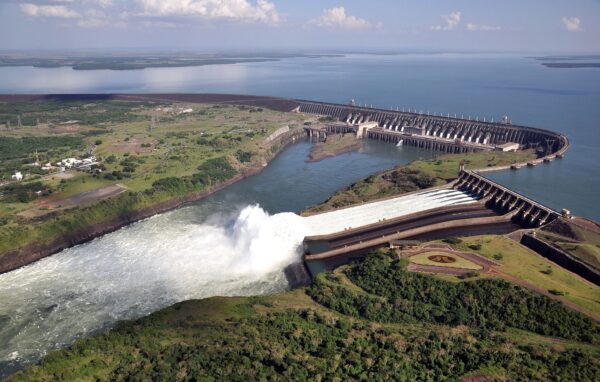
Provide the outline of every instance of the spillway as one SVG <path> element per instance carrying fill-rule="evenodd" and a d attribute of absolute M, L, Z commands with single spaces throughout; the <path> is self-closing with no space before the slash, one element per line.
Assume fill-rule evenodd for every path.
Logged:
<path fill-rule="evenodd" d="M 229 216 L 215 215 L 197 223 L 192 219 L 194 206 L 153 217 L 83 245 L 74 247 L 20 269 L 0 276 L 0 367 L 5 373 L 42 356 L 50 349 L 62 347 L 72 342 L 74 338 L 87 335 L 121 320 L 135 318 L 182 300 L 220 295 L 257 295 L 279 292 L 288 288 L 283 269 L 301 260 L 303 237 L 340 231 L 349 226 L 355 227 L 402 215 L 447 205 L 472 203 L 475 199 L 460 191 L 448 189 L 418 193 L 324 213 L 304 218 L 289 212 L 270 215 L 257 205 L 250 205 Z"/>
<path fill-rule="evenodd" d="M 354 228 L 378 222 L 383 219 L 390 219 L 435 208 L 451 205 L 458 205 L 472 203 L 477 200 L 468 194 L 461 191 L 449 189 L 441 189 L 430 191 L 420 192 L 400 197 L 383 200 L 310 216 L 305 218 L 310 235 L 323 235 L 342 231 L 349 228 Z"/>

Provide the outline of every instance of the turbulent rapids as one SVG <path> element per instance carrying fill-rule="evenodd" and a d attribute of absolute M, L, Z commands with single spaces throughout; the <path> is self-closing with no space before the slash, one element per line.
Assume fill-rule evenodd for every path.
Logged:
<path fill-rule="evenodd" d="M 180 218 L 178 211 L 154 217 L 85 244 L 67 250 L 26 267 L 0 276 L 0 352 L 0 362 L 7 364 L 36 359 L 50 349 L 71 343 L 74 338 L 108 326 L 119 320 L 136 318 L 179 301 L 219 295 L 257 295 L 277 292 L 287 289 L 287 282 L 282 270 L 287 265 L 298 260 L 298 248 L 305 230 L 302 218 L 292 213 L 283 213 L 270 216 L 258 206 L 248 206 L 233 220 L 215 215 L 200 225 Z"/>
<path fill-rule="evenodd" d="M 234 217 L 213 216 L 199 223 L 184 219 L 185 209 L 153 217 L 83 245 L 72 248 L 23 268 L 0 276 L 0 343 L 0 359 L 5 367 L 37 359 L 49 350 L 71 343 L 74 338 L 109 326 L 120 320 L 136 318 L 179 301 L 219 295 L 258 295 L 284 291 L 288 286 L 283 270 L 287 265 L 300 261 L 302 240 L 306 236 L 339 231 L 347 227 L 372 223 L 383 217 L 391 217 L 445 205 L 473 202 L 472 198 L 458 191 L 442 190 L 421 193 L 304 218 L 292 213 L 270 215 L 257 205 L 246 206 Z"/>

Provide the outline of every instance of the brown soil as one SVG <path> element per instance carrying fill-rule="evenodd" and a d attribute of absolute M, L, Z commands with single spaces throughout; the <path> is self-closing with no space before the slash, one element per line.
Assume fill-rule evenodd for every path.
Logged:
<path fill-rule="evenodd" d="M 119 184 L 115 184 L 76 194 L 69 197 L 55 200 L 48 199 L 37 203 L 36 207 L 18 213 L 17 216 L 28 219 L 39 219 L 58 210 L 62 210 L 73 207 L 86 205 L 121 194 L 127 190 L 125 187 Z"/>
<path fill-rule="evenodd" d="M 443 263 L 445 264 L 452 263 L 456 262 L 456 259 L 452 257 L 448 256 L 440 255 L 432 255 L 434 256 L 429 256 L 428 259 L 434 262 Z"/>

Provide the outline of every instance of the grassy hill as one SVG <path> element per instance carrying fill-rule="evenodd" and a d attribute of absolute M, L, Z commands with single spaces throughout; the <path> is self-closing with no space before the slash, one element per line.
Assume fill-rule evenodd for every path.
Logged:
<path fill-rule="evenodd" d="M 362 261 L 319 276 L 310 287 L 268 297 L 218 298 L 183 302 L 136 321 L 124 323 L 116 330 L 77 342 L 68 349 L 51 353 L 40 364 L 13 376 L 13 381 L 83 380 L 180 380 L 189 381 L 308 380 L 327 381 L 368 380 L 524 381 L 537 380 L 594 381 L 600 379 L 600 328 L 598 324 L 546 297 L 502 280 L 482 279 L 472 281 L 450 282 L 426 275 L 407 272 L 404 261 L 385 251 L 372 254 Z"/>

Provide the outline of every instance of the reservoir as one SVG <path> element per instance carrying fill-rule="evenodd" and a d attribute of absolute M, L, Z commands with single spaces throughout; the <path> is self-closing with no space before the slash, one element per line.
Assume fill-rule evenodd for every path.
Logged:
<path fill-rule="evenodd" d="M 497 121 L 505 115 L 517 124 L 548 129 L 566 134 L 572 143 L 565 159 L 534 168 L 490 174 L 490 178 L 557 210 L 568 208 L 574 213 L 600 221 L 600 204 L 596 202 L 600 181 L 600 106 L 600 68 L 561 69 L 544 67 L 538 60 L 514 54 L 404 54 L 392 55 L 350 54 L 343 57 L 291 58 L 270 62 L 174 68 L 157 68 L 127 71 L 96 70 L 78 71 L 67 68 L 0 67 L 0 93 L 90 93 L 209 92 L 277 96 L 346 104 L 352 98 L 359 104 L 387 108 L 402 108 L 445 115 L 453 115 Z"/>

